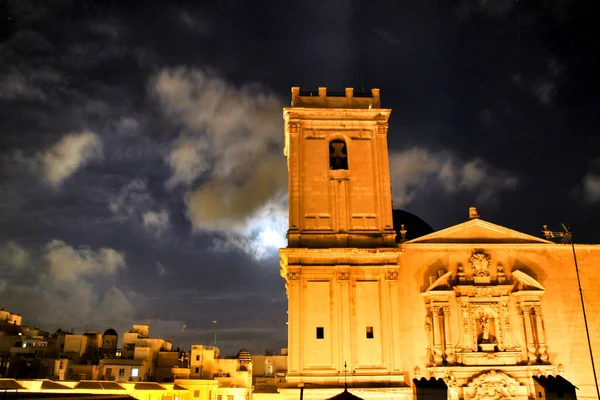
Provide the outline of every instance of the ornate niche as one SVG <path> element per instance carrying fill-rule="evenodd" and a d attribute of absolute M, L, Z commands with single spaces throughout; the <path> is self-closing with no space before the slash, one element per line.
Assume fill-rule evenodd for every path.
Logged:
<path fill-rule="evenodd" d="M 454 292 L 450 286 L 452 271 L 447 272 L 439 269 L 437 278 L 422 294 L 425 304 L 426 313 L 424 330 L 427 336 L 427 360 L 428 364 L 434 366 L 454 364 L 456 362 L 455 349 L 455 345 L 452 338 L 451 327 L 451 305 L 454 298 Z"/>
<path fill-rule="evenodd" d="M 463 266 L 458 267 L 457 282 L 453 287 L 457 300 L 459 311 L 460 325 L 459 342 L 456 349 L 457 362 L 466 365 L 515 365 L 521 362 L 521 349 L 515 339 L 511 323 L 510 307 L 513 285 L 506 281 L 506 277 L 503 266 L 499 263 L 496 271 L 492 271 L 492 257 L 483 251 L 475 249 L 468 261 L 471 268 L 466 274 Z"/>
<path fill-rule="evenodd" d="M 429 366 L 451 365 L 455 364 L 477 366 L 532 364 L 549 363 L 549 357 L 545 336 L 541 305 L 541 297 L 544 292 L 543 286 L 532 277 L 521 271 L 506 272 L 502 264 L 497 263 L 497 267 L 492 268 L 492 257 L 481 250 L 475 250 L 468 260 L 469 268 L 459 263 L 454 271 L 439 270 L 436 276 L 431 278 L 429 287 L 422 293 L 426 311 L 424 328 L 427 336 L 427 362 Z"/>

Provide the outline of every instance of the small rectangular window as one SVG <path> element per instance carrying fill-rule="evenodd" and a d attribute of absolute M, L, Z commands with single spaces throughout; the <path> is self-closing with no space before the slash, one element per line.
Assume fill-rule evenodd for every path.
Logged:
<path fill-rule="evenodd" d="M 208 400 L 212 400 L 212 390 L 209 390 L 208 396 Z"/>
<path fill-rule="evenodd" d="M 196 398 L 200 397 L 200 391 L 198 390 L 194 390 L 194 397 Z"/>
<path fill-rule="evenodd" d="M 324 339 L 324 327 L 317 327 L 316 330 L 316 338 L 319 339 Z"/>
<path fill-rule="evenodd" d="M 119 376 L 124 376 L 125 372 L 125 370 L 126 369 L 122 368 L 120 369 L 119 370 Z"/>
<path fill-rule="evenodd" d="M 371 326 L 367 326 L 366 329 L 366 338 L 368 339 L 372 339 L 374 338 L 373 327 Z"/>
<path fill-rule="evenodd" d="M 196 361 L 199 361 L 200 360 L 200 356 L 198 355 L 196 355 Z"/>
<path fill-rule="evenodd" d="M 199 373 L 199 367 L 197 367 L 196 366 L 195 371 L 196 374 Z"/>

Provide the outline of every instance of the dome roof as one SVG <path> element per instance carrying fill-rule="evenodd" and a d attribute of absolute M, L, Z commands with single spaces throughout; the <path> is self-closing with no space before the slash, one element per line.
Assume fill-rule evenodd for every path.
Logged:
<path fill-rule="evenodd" d="M 409 212 L 399 209 L 393 211 L 393 227 L 397 234 L 396 242 L 400 242 L 401 238 L 400 233 L 401 226 L 402 224 L 407 231 L 406 240 L 411 240 L 434 232 L 430 225 L 417 216 Z"/>
<path fill-rule="evenodd" d="M 113 329 L 111 327 L 104 332 L 103 336 L 118 336 L 117 332 Z"/>
<path fill-rule="evenodd" d="M 241 349 L 237 354 L 235 358 L 245 362 L 251 362 L 252 360 L 251 355 L 249 351 L 245 349 Z"/>

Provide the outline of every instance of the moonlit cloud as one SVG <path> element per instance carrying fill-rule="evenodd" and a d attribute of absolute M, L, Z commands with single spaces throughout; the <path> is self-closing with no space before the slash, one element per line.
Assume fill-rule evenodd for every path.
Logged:
<path fill-rule="evenodd" d="M 8 72 L 0 76 L 0 100 L 31 100 L 43 102 L 48 101 L 47 89 L 49 85 L 54 85 L 60 82 L 61 78 L 59 74 L 50 70 L 42 70 L 17 68 L 13 66 Z"/>
<path fill-rule="evenodd" d="M 166 268 L 164 266 L 161 262 L 157 261 L 156 266 L 158 276 L 164 276 L 167 272 Z"/>
<path fill-rule="evenodd" d="M 86 248 L 76 249 L 59 240 L 54 240 L 46 245 L 45 250 L 44 259 L 47 263 L 49 272 L 54 281 L 59 282 L 74 282 L 81 278 L 102 275 L 112 275 L 116 273 L 117 269 L 125 267 L 125 259 L 122 254 L 112 249 L 103 248 L 97 251 Z"/>
<path fill-rule="evenodd" d="M 143 214 L 142 217 L 144 227 L 150 232 L 152 232 L 155 236 L 160 237 L 169 227 L 169 216 L 167 211 L 155 212 L 150 211 Z"/>
<path fill-rule="evenodd" d="M 39 158 L 46 181 L 55 188 L 59 187 L 62 183 L 79 169 L 93 160 L 101 158 L 103 147 L 100 137 L 92 132 L 86 131 L 79 133 L 73 133 L 65 135 L 60 141 L 40 155 Z"/>
<path fill-rule="evenodd" d="M 283 136 L 283 126 L 281 114 L 281 102 L 275 97 L 252 85 L 237 88 L 220 78 L 204 71 L 179 68 L 160 71 L 154 82 L 153 90 L 159 101 L 166 116 L 172 123 L 180 125 L 185 133 L 175 141 L 167 160 L 172 170 L 172 175 L 168 182 L 169 187 L 180 185 L 195 185 L 184 195 L 188 217 L 195 231 L 205 231 L 223 234 L 216 242 L 241 249 L 261 258 L 265 253 L 250 248 L 248 243 L 255 243 L 255 238 L 270 234 L 272 229 L 278 229 L 278 237 L 284 237 L 285 231 L 279 222 L 286 219 L 285 211 L 271 214 L 277 221 L 274 226 L 268 227 L 256 221 L 265 221 L 260 213 L 276 204 L 276 209 L 282 209 L 285 202 L 281 195 L 286 192 L 286 179 L 287 173 L 285 158 L 281 156 Z"/>
<path fill-rule="evenodd" d="M 182 137 L 174 146 L 167 159 L 169 165 L 172 169 L 173 173 L 167 184 L 170 187 L 174 187 L 180 184 L 189 185 L 204 172 L 208 170 L 210 166 L 208 160 L 210 148 L 208 141 L 204 138 L 188 138 Z"/>
<path fill-rule="evenodd" d="M 464 161 L 447 152 L 431 152 L 425 149 L 416 147 L 402 152 L 391 152 L 390 157 L 390 164 L 394 207 L 402 207 L 415 199 L 421 190 L 437 188 L 447 193 L 455 193 L 459 191 L 466 191 L 474 193 L 477 201 L 487 201 L 499 191 L 508 189 L 512 189 L 518 185 L 518 179 L 506 172 L 493 168 L 482 160 L 476 159 L 468 161 Z"/>
<path fill-rule="evenodd" d="M 151 196 L 148 191 L 146 180 L 140 179 L 134 179 L 122 187 L 117 195 L 109 201 L 109 209 L 118 216 L 125 219 L 133 217 L 142 209 L 147 209 L 153 205 L 153 201 Z"/>
<path fill-rule="evenodd" d="M 589 174 L 584 177 L 583 182 L 583 192 L 585 200 L 589 202 L 595 202 L 600 201 L 600 175 Z"/>
<path fill-rule="evenodd" d="M 102 248 L 95 250 L 84 246 L 76 248 L 60 240 L 52 240 L 40 249 L 26 248 L 10 241 L 0 245 L 0 269 L 3 278 L 0 284 L 0 293 L 4 304 L 9 310 L 22 314 L 31 325 L 33 319 L 55 325 L 58 321 L 61 326 L 75 326 L 82 330 L 84 323 L 89 322 L 92 314 L 96 323 L 103 325 L 133 318 L 134 309 L 131 301 L 132 295 L 125 293 L 114 285 L 113 281 L 118 275 L 119 271 L 126 267 L 126 259 L 123 253 L 111 248 Z M 13 272 L 15 267 L 20 269 L 18 274 L 7 273 L 7 267 Z"/>
<path fill-rule="evenodd" d="M 0 274 L 3 275 L 17 273 L 28 266 L 30 259 L 28 252 L 21 246 L 14 242 L 6 242 L 0 246 Z"/>

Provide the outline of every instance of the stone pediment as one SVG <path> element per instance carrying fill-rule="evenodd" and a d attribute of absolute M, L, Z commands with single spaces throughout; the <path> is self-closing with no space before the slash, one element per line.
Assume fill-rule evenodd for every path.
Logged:
<path fill-rule="evenodd" d="M 463 223 L 405 242 L 405 244 L 436 243 L 444 244 L 447 243 L 507 243 L 554 244 L 553 242 L 517 231 L 498 225 L 479 219 L 473 219 Z"/>

